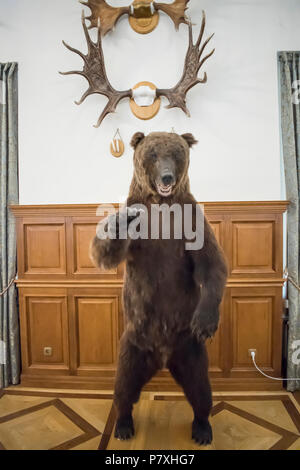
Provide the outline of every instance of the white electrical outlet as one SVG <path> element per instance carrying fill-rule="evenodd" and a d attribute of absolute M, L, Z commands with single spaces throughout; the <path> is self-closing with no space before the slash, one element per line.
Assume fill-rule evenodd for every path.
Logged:
<path fill-rule="evenodd" d="M 45 347 L 44 350 L 44 356 L 48 356 L 48 357 L 53 355 L 53 351 L 52 347 Z"/>
<path fill-rule="evenodd" d="M 256 357 L 257 353 L 257 350 L 255 349 L 248 349 L 248 353 L 249 357 L 253 357 L 251 356 L 253 352 L 254 353 Z"/>

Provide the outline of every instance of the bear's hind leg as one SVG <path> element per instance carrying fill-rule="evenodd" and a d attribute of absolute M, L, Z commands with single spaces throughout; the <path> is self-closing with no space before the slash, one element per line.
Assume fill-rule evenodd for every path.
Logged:
<path fill-rule="evenodd" d="M 211 443 L 212 439 L 212 431 L 211 426 L 208 420 L 212 406 L 212 397 L 210 384 L 208 376 L 208 362 L 205 344 L 197 341 L 193 336 L 188 336 L 180 346 L 174 350 L 169 360 L 167 365 L 171 373 L 178 384 L 182 386 L 184 392 L 194 411 L 194 420 L 192 426 L 192 438 L 201 445 L 207 445 Z"/>
<path fill-rule="evenodd" d="M 115 437 L 122 440 L 130 439 L 134 434 L 134 428 L 132 416 L 132 412 L 133 404 L 137 402 L 143 387 L 159 369 L 159 365 L 153 353 L 149 351 L 143 351 L 129 341 L 125 332 L 121 340 L 119 360 L 115 386 L 114 401 L 117 413 L 117 420 L 115 430 Z"/>

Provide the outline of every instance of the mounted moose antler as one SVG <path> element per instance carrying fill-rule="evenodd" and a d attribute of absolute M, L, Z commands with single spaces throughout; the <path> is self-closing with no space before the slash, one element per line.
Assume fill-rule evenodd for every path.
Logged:
<path fill-rule="evenodd" d="M 107 4 L 105 0 L 88 0 L 86 1 L 80 1 L 80 3 L 90 8 L 91 12 L 91 16 L 84 18 L 89 20 L 90 24 L 89 29 L 91 28 L 98 27 L 98 22 L 100 18 L 101 25 L 101 32 L 103 36 L 112 29 L 119 19 L 119 18 L 125 14 L 130 15 L 130 6 L 126 7 L 113 7 Z"/>
<path fill-rule="evenodd" d="M 85 92 L 79 102 L 74 102 L 79 105 L 90 95 L 95 94 L 100 94 L 108 97 L 108 102 L 100 116 L 95 127 L 99 127 L 105 117 L 110 113 L 114 112 L 119 102 L 124 98 L 133 96 L 132 90 L 120 91 L 114 89 L 107 78 L 102 47 L 100 23 L 98 19 L 98 38 L 96 43 L 91 40 L 85 21 L 84 12 L 82 15 L 82 23 L 88 47 L 88 53 L 85 55 L 76 49 L 63 42 L 66 47 L 80 56 L 84 62 L 84 66 L 82 71 L 59 72 L 63 75 L 75 74 L 80 75 L 86 78 L 89 84 L 87 91 Z M 205 13 L 203 12 L 202 24 L 197 42 L 193 45 L 192 26 L 189 22 L 189 45 L 186 56 L 183 73 L 182 77 L 175 87 L 168 89 L 156 89 L 156 97 L 165 96 L 169 101 L 167 108 L 172 108 L 177 107 L 183 110 L 189 117 L 190 115 L 186 105 L 186 93 L 193 87 L 199 83 L 204 83 L 208 80 L 205 72 L 202 79 L 198 79 L 198 73 L 201 67 L 208 58 L 214 53 L 214 49 L 202 59 L 202 55 L 207 44 L 213 36 L 212 35 L 201 45 L 206 23 Z"/>
<path fill-rule="evenodd" d="M 79 2 L 91 9 L 91 16 L 86 17 L 90 22 L 90 28 L 97 27 L 99 17 L 101 24 L 101 32 L 103 36 L 113 28 L 121 16 L 125 14 L 136 17 L 140 17 L 138 12 L 144 11 L 147 16 L 151 16 L 157 11 L 162 11 L 168 15 L 174 23 L 177 30 L 179 27 L 180 23 L 188 23 L 185 13 L 189 0 L 176 0 L 171 4 L 140 1 L 135 5 L 133 4 L 127 7 L 113 7 L 107 4 L 105 0 L 88 0 Z"/>
<path fill-rule="evenodd" d="M 102 46 L 100 24 L 98 26 L 98 38 L 96 43 L 92 42 L 85 23 L 84 11 L 82 14 L 82 23 L 88 47 L 88 53 L 86 56 L 78 50 L 73 48 L 63 41 L 63 44 L 70 50 L 77 54 L 83 59 L 84 63 L 83 71 L 60 72 L 61 75 L 77 74 L 86 78 L 89 83 L 89 88 L 83 95 L 79 101 L 74 103 L 80 105 L 89 95 L 96 94 L 100 94 L 106 96 L 109 101 L 101 114 L 95 127 L 99 127 L 106 115 L 115 111 L 118 104 L 123 98 L 131 97 L 132 93 L 131 89 L 124 91 L 116 91 L 111 85 L 107 77 Z"/>
<path fill-rule="evenodd" d="M 162 11 L 168 15 L 173 21 L 176 29 L 178 29 L 180 24 L 183 23 L 188 24 L 189 22 L 187 18 L 186 17 L 185 12 L 187 8 L 187 5 L 190 0 L 176 0 L 171 4 L 159 3 L 153 2 L 155 10 L 160 11 L 158 10 Z"/>
<path fill-rule="evenodd" d="M 189 117 L 190 115 L 186 105 L 186 94 L 190 89 L 199 83 L 207 83 L 207 76 L 206 71 L 202 79 L 198 79 L 198 73 L 201 67 L 205 62 L 215 51 L 214 49 L 202 59 L 202 55 L 206 46 L 214 35 L 213 33 L 203 44 L 199 51 L 205 28 L 206 22 L 205 12 L 203 10 L 202 24 L 197 42 L 193 45 L 193 36 L 191 23 L 189 23 L 189 45 L 185 61 L 183 74 L 176 86 L 171 89 L 157 89 L 156 92 L 157 97 L 164 96 L 169 100 L 168 108 L 180 107 Z"/>

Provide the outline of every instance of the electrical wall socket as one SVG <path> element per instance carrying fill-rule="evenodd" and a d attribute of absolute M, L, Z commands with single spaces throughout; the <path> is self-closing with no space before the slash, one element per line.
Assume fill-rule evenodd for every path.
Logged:
<path fill-rule="evenodd" d="M 44 356 L 52 356 L 53 352 L 53 351 L 52 347 L 45 347 L 43 351 L 44 352 Z"/>
<path fill-rule="evenodd" d="M 251 357 L 251 353 L 253 353 L 254 352 L 256 357 L 257 353 L 257 350 L 255 349 L 248 349 L 248 356 Z"/>

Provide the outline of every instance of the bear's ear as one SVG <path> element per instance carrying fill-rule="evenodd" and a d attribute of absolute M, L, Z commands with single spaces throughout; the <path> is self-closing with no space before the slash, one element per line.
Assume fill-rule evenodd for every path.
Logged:
<path fill-rule="evenodd" d="M 181 136 L 187 143 L 190 148 L 194 145 L 198 143 L 198 142 L 191 133 L 187 133 L 182 135 Z"/>
<path fill-rule="evenodd" d="M 137 146 L 145 137 L 144 133 L 140 132 L 138 132 L 134 134 L 131 140 L 131 145 L 135 150 Z"/>

